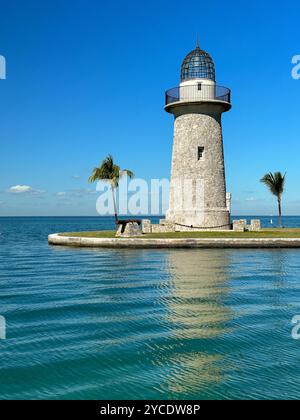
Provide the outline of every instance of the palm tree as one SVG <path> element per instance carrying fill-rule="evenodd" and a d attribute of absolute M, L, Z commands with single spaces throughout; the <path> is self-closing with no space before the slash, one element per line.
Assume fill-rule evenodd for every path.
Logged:
<path fill-rule="evenodd" d="M 115 164 L 112 156 L 108 155 L 103 161 L 99 167 L 94 168 L 92 175 L 89 178 L 89 182 L 94 183 L 92 182 L 101 181 L 108 182 L 111 187 L 113 198 L 114 209 L 115 217 L 115 221 L 118 225 L 118 218 L 116 202 L 115 193 L 115 189 L 118 188 L 120 178 L 126 174 L 130 178 L 134 177 L 134 173 L 127 169 L 121 170 L 119 166 Z"/>
<path fill-rule="evenodd" d="M 271 193 L 277 197 L 278 204 L 279 218 L 279 227 L 282 227 L 282 208 L 281 203 L 282 199 L 282 195 L 284 191 L 286 176 L 286 172 L 283 176 L 280 172 L 275 172 L 274 174 L 270 172 L 266 174 L 265 174 L 261 180 L 260 181 L 266 185 L 269 189 Z"/>

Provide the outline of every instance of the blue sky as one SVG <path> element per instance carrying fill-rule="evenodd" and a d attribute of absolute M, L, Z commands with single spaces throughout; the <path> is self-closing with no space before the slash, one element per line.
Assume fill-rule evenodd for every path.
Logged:
<path fill-rule="evenodd" d="M 195 45 L 196 33 L 199 33 L 201 47 L 210 53 L 215 61 L 218 84 L 232 88 L 233 109 L 223 119 L 224 141 L 228 190 L 233 194 L 233 214 L 277 214 L 276 202 L 259 182 L 260 177 L 267 171 L 279 170 L 288 172 L 287 190 L 284 199 L 284 214 L 300 214 L 299 182 L 300 178 L 299 103 L 300 81 L 291 78 L 292 56 L 300 54 L 299 33 L 300 4 L 296 1 L 277 2 L 271 1 L 191 1 L 186 4 L 181 1 L 139 1 L 43 0 L 0 0 L 1 14 L 0 37 L 0 53 L 7 59 L 7 80 L 0 80 L 1 113 L 0 194 L 0 215 L 96 215 L 94 187 L 86 181 L 93 167 L 111 152 L 120 165 L 132 169 L 139 178 L 169 178 L 173 129 L 173 118 L 164 111 L 164 90 L 178 85 L 181 60 Z M 17 194 L 8 190 L 18 184 L 31 187 Z"/>

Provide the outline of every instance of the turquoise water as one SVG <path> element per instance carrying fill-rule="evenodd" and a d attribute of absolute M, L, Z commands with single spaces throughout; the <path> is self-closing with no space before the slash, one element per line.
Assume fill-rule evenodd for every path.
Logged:
<path fill-rule="evenodd" d="M 300 398 L 300 342 L 291 338 L 291 318 L 300 313 L 300 250 L 114 250 L 62 248 L 47 246 L 47 234 L 59 231 L 92 230 L 113 227 L 113 219 L 87 218 L 0 218 L 0 315 L 5 316 L 7 324 L 7 340 L 0 340 L 0 399 L 208 399 L 249 398 Z M 300 226 L 300 218 L 285 218 L 285 226 Z"/>

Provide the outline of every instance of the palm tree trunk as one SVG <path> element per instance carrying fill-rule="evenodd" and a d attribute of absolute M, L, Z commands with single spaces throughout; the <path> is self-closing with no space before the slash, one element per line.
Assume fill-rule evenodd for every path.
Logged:
<path fill-rule="evenodd" d="M 282 211 L 281 202 L 281 198 L 278 198 L 278 203 L 279 219 L 279 226 L 280 228 L 284 227 L 282 225 Z"/>
<path fill-rule="evenodd" d="M 115 221 L 116 225 L 118 225 L 118 219 L 117 208 L 116 203 L 115 190 L 114 186 L 111 186 L 113 198 L 114 211 Z"/>

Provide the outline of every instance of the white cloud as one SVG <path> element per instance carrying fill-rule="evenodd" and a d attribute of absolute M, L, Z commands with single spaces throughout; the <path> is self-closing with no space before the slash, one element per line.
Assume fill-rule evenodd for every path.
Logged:
<path fill-rule="evenodd" d="M 70 194 L 72 195 L 81 196 L 88 195 L 97 194 L 97 192 L 96 190 L 92 190 L 85 188 L 81 188 L 83 189 L 74 189 L 70 190 Z"/>
<path fill-rule="evenodd" d="M 76 180 L 82 179 L 81 178 L 81 176 L 79 175 L 72 175 L 72 178 Z"/>
<path fill-rule="evenodd" d="M 40 194 L 44 192 L 45 191 L 34 189 L 30 186 L 26 185 L 15 185 L 17 186 L 13 186 L 8 189 L 8 192 L 14 194 Z"/>
<path fill-rule="evenodd" d="M 70 190 L 57 192 L 56 195 L 58 197 L 71 198 L 80 197 L 97 194 L 97 191 L 85 188 L 80 188 L 82 189 L 72 189 Z"/>
<path fill-rule="evenodd" d="M 266 200 L 261 198 L 258 198 L 251 196 L 244 199 L 246 200 L 244 201 L 249 202 L 255 202 L 259 203 L 260 202 L 268 201 L 270 200 Z M 241 201 L 243 201 L 242 199 Z"/>

